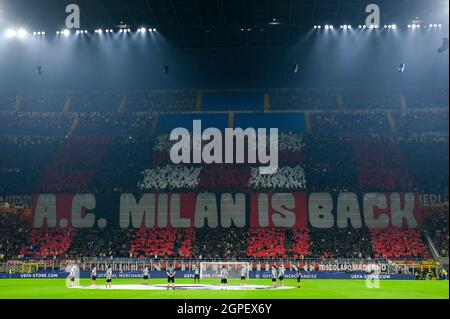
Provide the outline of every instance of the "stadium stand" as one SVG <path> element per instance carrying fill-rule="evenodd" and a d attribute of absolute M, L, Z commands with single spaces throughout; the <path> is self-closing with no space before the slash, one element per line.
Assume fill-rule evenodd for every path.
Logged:
<path fill-rule="evenodd" d="M 29 232 L 27 240 L 27 246 L 22 248 L 22 249 L 19 253 L 24 256 L 24 258 L 46 258 L 67 257 L 66 253 L 68 252 L 71 245 L 73 236 L 77 233 L 77 230 L 73 228 L 42 228 L 38 229 L 34 228 Z"/>
<path fill-rule="evenodd" d="M 20 257 L 20 250 L 26 245 L 29 229 L 26 223 L 24 222 L 20 213 L 0 213 L 0 261 Z"/>
<path fill-rule="evenodd" d="M 101 258 L 107 258 L 119 256 L 120 257 L 125 257 L 129 256 L 130 250 L 128 236 L 128 230 L 124 229 L 107 228 L 105 229 L 79 229 L 72 239 L 72 243 L 68 252 L 67 253 L 69 256 L 78 258 L 86 256 Z"/>
<path fill-rule="evenodd" d="M 403 88 L 402 91 L 405 98 L 406 102 L 408 108 L 422 109 L 437 108 L 444 108 L 448 106 L 449 97 L 449 93 L 448 88 L 438 87 L 426 88 L 424 87 L 420 88 L 414 87 L 416 88 Z"/>
<path fill-rule="evenodd" d="M 204 227 L 195 230 L 195 239 L 192 252 L 191 257 L 196 257 L 200 259 L 217 258 L 231 259 L 246 256 L 245 253 L 247 250 L 247 236 L 246 229 L 236 228 L 237 227 L 225 228 L 210 228 Z"/>
<path fill-rule="evenodd" d="M 393 115 L 396 125 L 398 132 L 403 133 L 412 133 L 435 132 L 448 132 L 449 128 L 449 124 L 448 111 L 428 110 L 419 111 L 413 110 L 411 111 L 406 111 L 394 112 Z"/>
<path fill-rule="evenodd" d="M 311 229 L 309 233 L 311 244 L 311 252 L 314 257 L 319 258 L 362 258 L 373 257 L 374 255 L 372 251 L 371 240 L 371 236 L 367 228 L 355 229 L 343 229 L 333 228 L 331 229 Z"/>
<path fill-rule="evenodd" d="M 247 256 L 255 258 L 266 259 L 284 258 L 287 256 L 286 251 L 285 245 L 286 235 L 284 230 L 275 228 L 267 229 L 268 228 L 261 229 L 255 228 L 257 229 L 249 229 L 248 234 L 248 239 Z"/>
<path fill-rule="evenodd" d="M 328 88 L 298 88 L 300 89 L 288 90 L 274 90 L 270 92 L 270 104 L 271 110 L 318 110 L 337 109 L 337 90 Z"/>
<path fill-rule="evenodd" d="M 266 128 L 269 134 L 269 129 L 275 127 L 274 123 L 284 123 L 281 125 L 277 125 L 279 133 L 292 134 L 292 133 L 301 134 L 305 133 L 305 123 L 304 114 L 300 113 L 258 113 L 254 114 L 245 113 L 235 114 L 234 119 L 234 126 L 237 127 L 246 128 L 250 127 L 255 128 Z"/>
<path fill-rule="evenodd" d="M 132 112 L 166 112 L 189 111 L 194 110 L 196 101 L 196 92 L 187 90 L 188 91 L 141 91 L 126 93 L 126 99 L 125 110 Z"/>
<path fill-rule="evenodd" d="M 388 121 L 385 114 L 379 111 L 370 111 L 351 113 L 342 111 L 335 113 L 322 113 L 312 114 L 311 120 L 314 134 L 343 134 L 347 133 L 364 134 L 389 133 L 389 128 Z"/>
<path fill-rule="evenodd" d="M 253 91 L 225 91 L 223 92 L 204 92 L 202 100 L 202 110 L 207 111 L 213 110 L 218 111 L 225 111 L 236 110 L 240 111 L 245 110 L 249 110 L 253 111 L 255 110 L 262 111 L 264 106 L 264 96 L 263 92 Z"/>
<path fill-rule="evenodd" d="M 289 255 L 290 256 L 297 259 L 303 259 L 312 256 L 311 247 L 311 241 L 309 236 L 308 231 L 299 229 L 290 229 L 286 231 L 287 233 L 286 237 L 287 241 L 285 245 Z"/>
<path fill-rule="evenodd" d="M 392 112 L 393 124 L 383 111 L 312 112 L 308 117 L 303 113 L 262 113 L 248 114 L 235 111 L 231 123 L 229 113 L 208 114 L 143 114 L 103 112 L 104 104 L 120 103 L 122 96 L 127 96 L 126 111 L 177 111 L 164 105 L 166 99 L 178 101 L 180 110 L 195 106 L 196 92 L 159 93 L 133 93 L 106 97 L 101 93 L 74 94 L 56 93 L 23 95 L 22 108 L 31 111 L 33 98 L 39 100 L 38 105 L 52 101 L 51 113 L 0 112 L 0 147 L 3 151 L 0 160 L 0 195 L 15 195 L 48 192 L 102 192 L 179 191 L 234 191 L 249 192 L 299 191 L 314 192 L 417 191 L 423 193 L 448 194 L 448 125 L 442 124 L 448 117 L 448 110 L 442 109 L 427 113 L 417 110 L 404 109 Z M 427 258 L 429 254 L 420 230 L 387 231 L 334 229 L 325 231 L 314 229 L 301 230 L 220 228 L 209 232 L 204 229 L 173 230 L 122 230 L 114 228 L 85 230 L 30 230 L 9 215 L 2 215 L 2 223 L 9 225 L 11 242 L 0 242 L 2 257 L 50 258 L 66 256 L 131 257 L 237 258 L 241 257 L 264 258 L 302 257 L 306 258 L 345 257 Z M 281 123 L 279 140 L 280 166 L 277 174 L 266 176 L 256 174 L 256 166 L 245 164 L 206 166 L 202 165 L 170 166 L 168 153 L 172 144 L 167 135 L 172 128 L 180 126 L 191 128 L 193 119 L 202 119 L 202 127 L 271 127 L 273 123 Z M 326 110 L 340 93 L 335 90 L 301 89 L 294 92 L 279 90 L 270 93 L 271 108 L 310 109 L 309 103 Z M 448 231 L 440 227 L 442 222 L 425 223 L 425 228 L 442 254 L 448 254 Z M 380 101 L 369 97 L 376 109 L 397 107 L 397 91 L 388 91 Z M 71 96 L 71 109 L 82 113 L 57 113 L 66 96 Z M 349 92 L 343 91 L 343 101 L 347 108 L 357 108 L 361 100 L 348 98 Z M 260 102 L 263 93 L 227 97 L 241 102 L 251 98 Z M 2 94 L 2 110 L 15 101 L 14 94 Z M 437 213 L 436 220 L 445 221 L 445 210 Z M 336 246 L 335 238 L 346 245 Z M 93 240 L 101 233 L 102 241 Z M 388 104 L 384 99 L 396 99 Z M 439 124 L 429 125 L 430 120 Z"/>
<path fill-rule="evenodd" d="M 398 258 L 406 258 L 410 257 L 417 258 L 429 258 L 430 254 L 422 239 L 421 233 L 416 229 L 404 229 L 402 230 L 391 228 L 379 230 L 375 229 L 371 229 L 370 232 L 372 240 L 372 245 L 374 252 L 374 257 L 379 258 L 391 259 Z"/>
<path fill-rule="evenodd" d="M 435 245 L 438 252 L 441 257 L 448 257 L 449 251 L 449 213 L 448 206 L 439 206 L 435 207 L 431 206 L 423 209 L 424 221 L 425 224 L 424 227 L 428 234 L 430 235 L 434 245 Z"/>
<path fill-rule="evenodd" d="M 130 257 L 136 257 L 140 258 L 147 257 L 169 257 L 174 255 L 174 248 L 177 232 L 177 230 L 171 228 L 161 229 L 146 229 L 142 228 L 129 234 L 130 246 Z"/>
<path fill-rule="evenodd" d="M 396 109 L 400 108 L 400 90 L 395 88 L 350 88 L 352 89 L 347 89 L 342 92 L 343 100 L 343 107 L 350 109 Z"/>

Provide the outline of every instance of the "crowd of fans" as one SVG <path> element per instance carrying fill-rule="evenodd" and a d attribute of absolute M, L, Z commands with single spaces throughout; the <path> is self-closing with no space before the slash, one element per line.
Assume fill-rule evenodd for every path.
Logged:
<path fill-rule="evenodd" d="M 202 168 L 199 177 L 199 182 L 198 187 L 202 190 L 229 191 L 233 191 L 240 190 L 244 191 L 249 189 L 249 185 L 251 182 L 251 177 L 253 173 L 252 169 L 244 168 L 238 168 L 228 167 L 225 165 L 221 167 L 207 168 Z"/>
<path fill-rule="evenodd" d="M 174 251 L 175 255 L 180 257 L 183 258 L 191 258 L 194 251 L 193 246 L 194 248 L 194 243 L 196 240 L 196 233 L 193 228 L 188 228 L 190 229 L 178 229 L 176 234 L 176 238 L 174 246 Z"/>
<path fill-rule="evenodd" d="M 11 111 L 15 109 L 15 104 L 17 97 L 17 92 L 15 92 L 8 90 L 1 90 L 0 93 L 0 112 L 4 112 Z"/>
<path fill-rule="evenodd" d="M 283 229 L 271 228 L 257 228 L 255 229 L 249 229 L 248 233 L 248 237 L 247 256 L 255 258 L 266 259 L 270 259 L 283 258 L 287 257 L 285 243 L 286 235 Z"/>
<path fill-rule="evenodd" d="M 171 165 L 168 165 L 163 167 L 159 167 L 152 169 L 147 169 L 142 172 L 143 177 L 142 181 L 138 184 L 139 188 L 143 190 L 149 190 L 166 191 L 170 190 L 174 191 L 178 190 L 195 189 L 198 185 L 198 181 L 201 169 L 197 167 L 191 167 Z"/>
<path fill-rule="evenodd" d="M 306 188 L 306 179 L 303 167 L 299 166 L 292 167 L 284 167 L 278 168 L 275 174 L 260 174 L 260 168 L 252 168 L 251 172 L 250 183 L 252 189 L 259 191 L 280 190 L 291 191 L 298 190 L 302 190 Z"/>
<path fill-rule="evenodd" d="M 100 192 L 104 193 L 117 192 L 127 192 L 138 191 L 138 182 L 142 177 L 141 172 L 145 169 L 152 166 L 152 156 L 153 140 L 149 137 L 111 137 L 102 159 L 102 164 L 97 171 L 91 183 L 90 188 L 93 192 Z"/>
<path fill-rule="evenodd" d="M 424 223 L 424 227 L 431 238 L 436 249 L 438 253 L 441 257 L 449 257 L 449 211 L 448 206 L 430 206 L 430 207 L 423 209 Z"/>
<path fill-rule="evenodd" d="M 394 118 L 397 131 L 401 133 L 410 133 L 437 132 L 449 132 L 449 114 L 448 109 L 442 111 L 430 110 L 412 111 L 408 110 L 408 111 L 393 112 L 392 116 Z"/>
<path fill-rule="evenodd" d="M 0 195 L 18 194 L 75 192 L 198 191 L 300 191 L 313 192 L 418 191 L 423 193 L 448 194 L 448 110 L 441 108 L 449 90 L 419 98 L 410 91 L 385 90 L 379 97 L 376 90 L 360 89 L 340 92 L 335 89 L 301 89 L 270 92 L 271 109 L 320 109 L 326 112 L 311 112 L 312 135 L 279 134 L 279 169 L 274 175 L 259 174 L 259 165 L 169 165 L 168 152 L 173 144 L 166 135 L 152 136 L 153 112 L 173 112 L 194 110 L 197 92 L 135 92 L 126 94 L 86 93 L 25 93 L 20 95 L 0 93 Z M 429 254 L 420 230 L 315 229 L 286 231 L 282 229 L 207 229 L 121 230 L 28 229 L 17 215 L 0 213 L 0 260 L 13 257 L 28 258 L 34 257 L 53 258 L 64 256 L 133 257 L 235 258 L 245 256 L 257 258 L 309 257 L 388 258 L 428 258 Z M 433 218 L 425 221 L 425 227 L 440 253 L 448 256 L 448 209 L 433 213 Z M 395 109 L 402 105 L 402 93 L 408 108 L 387 113 L 377 109 Z M 346 109 L 366 109 L 366 111 L 329 111 L 338 107 Z M 428 104 L 441 110 L 419 110 Z M 432 132 L 445 132 L 446 136 L 428 134 Z"/>
<path fill-rule="evenodd" d="M 78 123 L 76 129 L 76 134 L 81 135 L 101 135 L 124 136 L 140 136 L 149 135 L 152 120 L 151 115 L 143 114 L 121 113 L 99 112 L 97 113 L 81 113 L 78 117 Z"/>
<path fill-rule="evenodd" d="M 416 182 L 416 190 L 422 193 L 437 194 L 448 194 L 449 176 L 448 170 L 449 156 L 449 143 L 448 136 L 414 136 L 406 138 L 401 138 L 398 142 L 399 147 L 404 155 L 405 165 L 408 167 Z"/>
<path fill-rule="evenodd" d="M 356 87 L 343 89 L 337 88 L 307 88 L 287 90 L 274 90 L 269 93 L 271 109 L 276 110 L 322 110 L 343 108 L 348 109 L 370 110 L 377 109 L 399 109 L 404 106 L 411 108 L 442 108 L 448 106 L 448 88 L 395 88 L 385 87 L 373 88 Z"/>
<path fill-rule="evenodd" d="M 374 252 L 374 256 L 377 258 L 391 259 L 396 258 L 429 258 L 430 254 L 422 238 L 422 235 L 420 231 L 416 229 L 406 229 L 389 228 L 385 229 L 370 229 L 370 235 L 372 239 L 372 245 Z"/>
<path fill-rule="evenodd" d="M 70 257 L 83 257 L 87 256 L 100 258 L 119 257 L 127 257 L 130 252 L 130 242 L 128 239 L 128 229 L 104 228 L 105 229 L 91 228 L 89 229 L 79 229 L 73 238 L 68 254 Z"/>
<path fill-rule="evenodd" d="M 313 257 L 320 258 L 367 258 L 373 256 L 371 237 L 367 228 L 353 229 L 355 228 L 350 229 L 331 228 L 333 229 L 310 229 L 309 234 L 311 241 L 311 251 Z"/>
<path fill-rule="evenodd" d="M 314 135 L 308 137 L 304 151 L 305 155 L 305 174 L 308 181 L 307 189 L 312 192 L 319 192 L 330 191 L 334 192 L 341 191 L 355 191 L 359 189 L 359 183 L 355 168 L 352 160 L 351 151 L 351 141 L 348 137 L 331 135 Z"/>
<path fill-rule="evenodd" d="M 288 90 L 279 90 L 270 92 L 270 105 L 272 110 L 287 110 L 298 109 L 302 110 L 327 109 L 335 109 L 337 106 L 337 93 L 336 89 L 303 88 L 304 89 Z"/>
<path fill-rule="evenodd" d="M 0 214 L 0 258 L 29 259 L 42 258 L 46 259 L 87 257 L 108 258 L 118 257 L 143 258 L 165 258 L 170 257 L 202 259 L 225 259 L 230 260 L 249 257 L 261 259 L 293 258 L 300 259 L 330 259 L 343 258 L 362 259 L 372 258 L 391 259 L 413 258 L 426 259 L 431 256 L 426 244 L 425 234 L 430 236 L 440 256 L 448 256 L 448 207 L 424 209 L 425 225 L 425 233 L 420 229 L 401 229 L 389 227 L 384 229 L 352 228 L 308 229 L 258 228 L 226 228 L 174 229 L 170 227 L 162 229 L 122 229 L 113 227 L 101 229 L 95 228 L 91 229 L 55 228 L 30 229 L 18 214 Z"/>
<path fill-rule="evenodd" d="M 369 192 L 380 192 L 387 191 L 391 192 L 396 191 L 410 192 L 415 190 L 413 178 L 409 171 L 405 169 L 386 169 L 359 169 L 358 172 L 360 188 L 361 190 Z"/>
<path fill-rule="evenodd" d="M 302 259 L 310 257 L 312 255 L 311 248 L 311 240 L 309 235 L 306 230 L 296 229 L 291 230 L 287 230 L 287 237 L 290 244 L 288 245 L 287 249 L 290 256 L 297 259 Z"/>
<path fill-rule="evenodd" d="M 344 89 L 342 92 L 342 106 L 349 109 L 371 109 L 369 110 L 378 109 L 398 109 L 401 105 L 400 90 L 396 88 L 354 88 L 350 89 Z"/>
<path fill-rule="evenodd" d="M 6 91 L 0 92 L 0 111 L 12 111 L 18 108 L 23 111 L 36 112 L 62 112 L 67 104 L 71 112 L 106 112 L 123 107 L 124 111 L 133 112 L 167 112 L 190 111 L 195 109 L 198 92 L 191 90 L 182 91 L 140 91 L 118 92 L 95 91 L 87 92 L 41 91 L 26 91 L 22 92 Z M 271 110 L 321 110 L 345 108 L 350 109 L 398 109 L 403 106 L 402 103 L 409 108 L 444 108 L 448 105 L 449 88 L 441 87 L 403 88 L 381 87 L 325 88 L 312 88 L 282 89 L 269 90 Z M 250 93 L 243 90 L 242 95 L 246 96 Z"/>
<path fill-rule="evenodd" d="M 328 112 L 311 114 L 311 121 L 312 129 L 314 134 L 343 134 L 348 133 L 365 134 L 388 133 L 390 129 L 386 114 L 379 111 L 366 111 L 356 112 L 340 111 L 338 112 Z"/>
<path fill-rule="evenodd" d="M 331 191 L 414 191 L 425 193 L 445 194 L 448 190 L 448 136 L 437 135 L 355 136 L 318 135 L 304 136 L 285 134 L 280 144 L 279 167 L 275 174 L 267 175 L 258 174 L 261 164 L 172 165 L 166 164 L 160 165 L 154 160 L 155 154 L 164 154 L 168 157 L 168 150 L 158 152 L 154 149 L 165 149 L 162 137 L 154 140 L 150 137 L 94 137 L 72 136 L 67 137 L 27 136 L 0 136 L 0 146 L 6 156 L 0 156 L 0 176 L 4 182 L 0 184 L 1 194 L 30 194 L 34 192 L 72 192 L 171 191 L 209 190 L 220 191 L 241 190 L 278 191 L 301 190 L 312 192 Z"/>
<path fill-rule="evenodd" d="M 146 229 L 142 228 L 140 229 L 129 233 L 130 248 L 129 257 L 141 258 L 146 257 L 160 258 L 175 256 L 174 247 L 176 238 L 177 230 L 172 228 L 160 229 Z"/>
<path fill-rule="evenodd" d="M 424 109 L 433 108 L 448 108 L 449 95 L 449 91 L 448 87 L 437 87 L 433 88 L 425 87 L 419 88 L 406 88 L 402 90 L 408 108 Z"/>
<path fill-rule="evenodd" d="M 247 235 L 245 229 L 233 227 L 229 228 L 217 228 L 213 229 L 204 227 L 200 229 L 196 229 L 195 232 L 196 239 L 194 243 L 193 250 L 191 256 L 195 258 L 204 259 L 225 258 L 229 260 L 241 257 L 245 252 L 247 248 Z"/>
<path fill-rule="evenodd" d="M 400 168 L 405 166 L 403 159 L 403 155 L 400 149 L 392 139 L 384 136 L 352 136 L 351 139 L 352 157 L 354 164 L 361 168 L 372 168 L 376 169 L 383 168 Z"/>
<path fill-rule="evenodd" d="M 143 92 L 132 92 L 127 95 L 126 109 L 131 111 L 148 112 L 168 112 L 187 111 L 194 110 L 195 106 L 197 93 L 194 91 L 183 91 L 161 92 Z"/>
<path fill-rule="evenodd" d="M 151 112 L 186 111 L 194 109 L 197 95 L 196 91 L 135 91 L 125 92 L 85 91 L 81 92 L 47 91 L 27 91 L 23 92 L 3 91 L 0 94 L 0 111 L 11 111 L 19 109 L 28 112 L 63 112 L 67 105 L 68 111 L 77 113 L 94 112 L 106 112 L 123 108 L 123 111 L 136 112 Z"/>
<path fill-rule="evenodd" d="M 0 113 L 0 123 L 3 123 L 0 127 L 0 135 L 20 135 L 31 136 L 35 135 L 46 136 L 66 136 L 69 132 L 74 119 L 74 116 L 70 114 L 58 113 L 17 112 L 9 112 L 7 113 Z"/>
<path fill-rule="evenodd" d="M 61 228 L 48 228 L 32 229 L 28 235 L 27 241 L 27 245 L 20 250 L 19 253 L 24 258 L 34 257 L 35 258 L 47 258 L 68 257 L 68 251 L 71 245 L 73 236 L 77 233 L 77 229 L 71 228 Z"/>
<path fill-rule="evenodd" d="M 20 255 L 19 250 L 26 245 L 29 231 L 27 224 L 23 221 L 20 213 L 0 213 L 0 262 Z"/>

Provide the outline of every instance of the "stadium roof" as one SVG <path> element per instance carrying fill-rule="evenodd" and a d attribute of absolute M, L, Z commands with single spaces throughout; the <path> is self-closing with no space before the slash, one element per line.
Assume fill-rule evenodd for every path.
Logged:
<path fill-rule="evenodd" d="M 121 23 L 137 29 L 142 26 L 156 28 L 173 44 L 184 47 L 224 47 L 245 45 L 271 47 L 284 46 L 296 41 L 301 33 L 311 29 L 316 24 L 349 24 L 356 25 L 364 23 L 366 16 L 365 9 L 368 4 L 375 3 L 380 6 L 382 23 L 406 24 L 417 16 L 427 23 L 448 23 L 448 0 L 331 0 L 79 0 L 75 1 L 59 0 L 41 0 L 37 1 L 21 0 L 4 0 L 0 7 L 0 27 L 8 23 L 19 23 L 30 29 L 54 31 L 63 27 L 65 18 L 65 6 L 71 3 L 77 3 L 81 10 L 81 23 L 83 29 L 107 28 L 117 28 Z"/>

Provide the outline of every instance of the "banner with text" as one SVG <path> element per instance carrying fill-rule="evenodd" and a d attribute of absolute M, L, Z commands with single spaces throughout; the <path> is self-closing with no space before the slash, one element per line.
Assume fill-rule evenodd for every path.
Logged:
<path fill-rule="evenodd" d="M 401 227 L 416 228 L 421 226 L 420 199 L 419 195 L 414 193 L 368 193 L 359 195 L 355 193 L 253 193 L 202 193 L 93 194 L 34 194 L 32 198 L 32 226 L 36 228 L 48 227 L 99 228 L 109 227 L 132 228 L 167 228 L 238 227 L 269 227 L 305 229 L 309 227 L 325 229 L 333 227 L 345 228 L 349 226 L 355 228 L 367 227 L 372 228 Z"/>

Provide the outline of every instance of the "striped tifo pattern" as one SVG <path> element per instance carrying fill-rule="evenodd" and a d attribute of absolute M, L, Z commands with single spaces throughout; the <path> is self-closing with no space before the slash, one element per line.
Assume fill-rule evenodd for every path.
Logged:
<path fill-rule="evenodd" d="M 37 183 L 36 188 L 43 192 L 56 192 L 65 191 L 69 192 L 75 190 L 83 191 L 88 188 L 96 173 L 100 167 L 108 144 L 108 138 L 104 137 L 89 138 L 79 137 L 68 137 L 62 141 L 59 147 L 54 155 L 51 163 L 43 172 L 40 179 Z"/>

